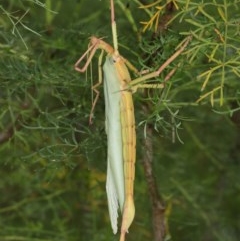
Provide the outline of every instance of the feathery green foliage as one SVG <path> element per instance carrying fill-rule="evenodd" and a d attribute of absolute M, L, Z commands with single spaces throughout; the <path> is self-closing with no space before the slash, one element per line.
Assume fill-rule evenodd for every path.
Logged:
<path fill-rule="evenodd" d="M 53 0 L 37 1 L 17 0 L 19 1 L 4 1 L 0 6 L 0 162 L 1 183 L 0 212 L 0 240 L 116 240 L 111 231 L 105 194 L 106 142 L 104 127 L 104 108 L 102 92 L 94 114 L 94 125 L 89 126 L 88 121 L 91 105 L 91 79 L 95 83 L 98 77 L 96 57 L 87 76 L 75 72 L 73 66 L 76 61 L 86 49 L 91 35 L 103 36 L 106 42 L 112 43 L 111 34 L 109 1 L 91 0 L 91 8 L 88 0 L 72 1 Z M 151 206 L 148 195 L 141 160 L 145 150 L 141 149 L 147 125 L 155 130 L 152 135 L 153 151 L 153 165 L 159 190 L 167 204 L 166 220 L 169 224 L 168 236 L 175 240 L 238 240 L 240 227 L 239 206 L 239 143 L 240 59 L 239 0 L 176 1 L 131 1 L 127 4 L 121 0 L 115 0 L 115 8 L 121 54 L 130 61 L 139 69 L 155 70 L 174 53 L 176 48 L 186 36 L 192 35 L 192 41 L 181 56 L 176 59 L 156 81 L 162 82 L 167 73 L 177 66 L 177 71 L 167 83 L 163 90 L 140 91 L 134 95 L 138 139 L 135 190 L 135 195 L 137 215 L 126 240 L 152 240 L 152 225 L 150 215 Z"/>

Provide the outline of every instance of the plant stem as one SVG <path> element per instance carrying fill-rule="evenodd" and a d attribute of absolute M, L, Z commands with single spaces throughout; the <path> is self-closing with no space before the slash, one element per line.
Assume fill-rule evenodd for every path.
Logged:
<path fill-rule="evenodd" d="M 144 149 L 143 161 L 144 171 L 150 197 L 151 204 L 152 208 L 152 214 L 153 234 L 154 238 L 152 239 L 155 241 L 163 241 L 166 234 L 166 226 L 164 214 L 165 212 L 165 204 L 158 191 L 156 180 L 154 176 L 152 165 L 153 155 L 153 137 L 152 139 L 153 131 L 151 125 L 147 125 L 146 128 L 146 136 L 144 140 L 143 151 Z M 148 109 L 144 104 L 142 108 L 146 116 L 148 115 Z"/>

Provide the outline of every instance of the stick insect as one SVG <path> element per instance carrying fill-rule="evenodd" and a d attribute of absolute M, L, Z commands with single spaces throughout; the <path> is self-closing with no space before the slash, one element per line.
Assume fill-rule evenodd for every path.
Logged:
<path fill-rule="evenodd" d="M 98 63 L 99 67 L 99 81 L 91 89 L 97 94 L 92 105 L 90 116 L 90 123 L 92 120 L 92 115 L 99 96 L 98 86 L 102 84 L 102 75 L 103 77 L 106 119 L 105 125 L 108 141 L 107 174 L 106 187 L 111 225 L 115 235 L 117 232 L 118 207 L 120 207 L 122 215 L 122 219 L 120 241 L 124 241 L 126 232 L 127 232 L 135 216 L 134 195 L 135 162 L 136 158 L 136 139 L 134 109 L 132 95 L 139 87 L 154 88 L 164 88 L 164 82 L 156 85 L 143 84 L 147 80 L 159 76 L 162 71 L 178 56 L 182 53 L 190 40 L 189 37 L 185 40 L 180 48 L 156 71 L 148 73 L 133 80 L 131 79 L 128 68 L 137 74 L 140 74 L 135 67 L 119 53 L 118 48 L 117 32 L 114 11 L 114 1 L 110 0 L 111 12 L 111 20 L 113 43 L 113 47 L 101 39 L 94 36 L 91 37 L 88 50 L 81 56 L 75 64 L 75 70 L 82 73 L 86 71 L 96 51 L 100 48 L 101 52 Z M 102 63 L 104 52 L 106 52 L 106 58 L 102 69 Z M 164 79 L 166 80 L 174 73 L 172 72 Z M 82 67 L 79 65 L 86 60 Z"/>

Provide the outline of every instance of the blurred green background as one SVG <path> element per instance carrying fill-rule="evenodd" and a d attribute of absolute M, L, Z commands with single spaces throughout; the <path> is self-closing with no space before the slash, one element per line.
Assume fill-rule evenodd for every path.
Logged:
<path fill-rule="evenodd" d="M 97 82 L 97 56 L 93 61 L 93 69 L 86 75 L 74 71 L 74 64 L 87 48 L 90 36 L 104 37 L 105 42 L 112 43 L 109 0 L 50 0 L 42 1 L 10 0 L 0 2 L 0 176 L 0 241 L 34 241 L 119 240 L 119 235 L 114 236 L 110 226 L 105 189 L 106 167 L 106 138 L 105 131 L 103 93 L 101 88 L 101 95 L 94 114 L 94 123 L 90 127 L 88 120 L 91 107 L 91 80 Z M 239 81 L 240 73 L 239 52 L 240 54 L 239 1 L 205 1 L 201 3 L 191 1 L 171 1 L 172 9 L 167 9 L 170 5 L 162 1 L 146 10 L 139 8 L 141 2 L 136 0 L 132 1 L 115 0 L 115 8 L 120 52 L 140 70 L 149 66 L 153 69 L 158 67 L 174 53 L 174 49 L 185 37 L 192 34 L 193 38 L 184 55 L 178 58 L 166 71 L 180 64 L 177 72 L 170 81 L 165 90 L 154 90 L 147 94 L 140 91 L 134 95 L 137 137 L 137 151 L 135 192 L 136 216 L 127 236 L 127 240 L 153 240 L 153 228 L 150 202 L 143 165 L 145 131 L 147 126 L 152 127 L 153 168 L 158 190 L 166 205 L 166 221 L 169 227 L 167 239 L 205 241 L 221 240 L 238 241 L 240 234 L 240 177 L 239 173 L 240 155 L 240 86 Z M 158 12 L 157 6 L 164 6 L 156 29 L 152 28 L 142 33 L 143 26 L 140 22 L 147 21 Z M 167 30 L 158 30 L 166 24 L 163 19 L 171 20 Z M 213 70 L 217 66 L 221 66 L 206 79 L 205 71 Z M 142 1 L 146 5 L 155 1 Z M 142 106 L 148 107 L 147 114 Z M 207 88 L 201 88 L 205 81 Z M 196 102 L 205 93 L 205 97 Z"/>

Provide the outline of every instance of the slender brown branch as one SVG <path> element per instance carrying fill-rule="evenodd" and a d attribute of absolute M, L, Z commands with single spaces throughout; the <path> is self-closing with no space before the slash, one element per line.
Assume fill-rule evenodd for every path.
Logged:
<path fill-rule="evenodd" d="M 22 124 L 24 121 L 23 116 L 21 114 L 17 114 L 15 120 L 11 123 L 6 126 L 6 128 L 1 131 L 0 132 L 0 144 L 2 144 L 6 142 L 11 139 L 14 135 L 16 131 L 17 131 L 23 128 Z M 31 106 L 29 102 L 24 102 L 21 106 L 21 108 L 25 110 L 30 108 L 30 106 Z M 33 117 L 37 113 L 35 109 L 32 111 Z M 30 118 L 27 120 L 29 121 L 32 119 Z"/>
<path fill-rule="evenodd" d="M 0 144 L 4 144 L 3 143 L 8 141 L 13 136 L 15 131 L 21 129 L 20 120 L 22 119 L 20 115 L 19 114 L 16 118 L 16 119 L 13 123 L 8 125 L 4 131 L 3 129 L 0 133 Z"/>
<path fill-rule="evenodd" d="M 144 150 L 143 163 L 145 175 L 150 196 L 150 200 L 152 205 L 152 217 L 154 241 L 163 241 L 166 234 L 166 227 L 164 215 L 165 210 L 165 206 L 164 202 L 159 193 L 155 177 L 154 176 L 152 164 L 153 156 L 153 145 L 152 141 L 153 137 L 153 132 L 152 127 L 148 125 L 146 128 L 146 137 L 144 140 Z M 148 110 L 147 106 L 142 106 L 144 112 L 147 117 L 148 114 Z"/>

